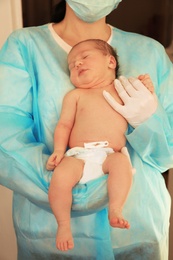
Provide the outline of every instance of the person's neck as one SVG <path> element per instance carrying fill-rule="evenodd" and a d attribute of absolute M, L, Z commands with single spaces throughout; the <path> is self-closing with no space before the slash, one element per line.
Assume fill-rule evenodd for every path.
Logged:
<path fill-rule="evenodd" d="M 87 23 L 81 20 L 77 17 L 76 16 L 72 10 L 72 9 L 67 6 L 66 14 L 64 19 L 62 22 L 53 25 L 55 32 L 68 44 L 72 46 L 81 41 L 88 39 L 94 38 L 98 38 L 107 41 L 111 35 L 111 31 L 110 27 L 106 24 L 105 19 L 106 18 L 103 18 L 96 22 L 92 23 Z"/>

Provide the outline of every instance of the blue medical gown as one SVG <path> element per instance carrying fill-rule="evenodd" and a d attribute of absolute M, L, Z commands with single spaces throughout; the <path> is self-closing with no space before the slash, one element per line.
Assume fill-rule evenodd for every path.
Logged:
<path fill-rule="evenodd" d="M 75 244 L 75 249 L 64 253 L 57 250 L 55 244 L 55 239 L 57 224 L 49 206 L 47 194 L 52 173 L 44 168 L 49 155 L 53 149 L 53 137 L 54 129 L 60 115 L 62 100 L 65 94 L 74 87 L 70 84 L 67 62 L 67 53 L 54 39 L 47 25 L 38 27 L 27 28 L 14 32 L 7 40 L 0 53 L 0 183 L 14 191 L 13 212 L 14 223 L 18 244 L 18 259 L 22 260 L 49 259 L 96 259 L 101 260 L 118 259 L 143 259 L 166 260 L 168 256 L 168 234 L 170 210 L 170 198 L 161 173 L 173 166 L 173 104 L 172 100 L 173 94 L 173 67 L 162 46 L 157 42 L 146 37 L 112 28 L 113 34 L 110 44 L 117 49 L 122 74 L 128 77 L 146 73 L 151 75 L 159 101 L 158 110 L 148 120 L 135 129 L 129 126 L 126 134 L 128 147 L 133 165 L 136 169 L 131 190 L 122 214 L 129 220 L 131 226 L 130 230 L 114 229 L 109 226 L 107 215 L 107 202 L 106 175 L 84 185 L 77 185 L 73 191 L 73 202 L 71 223 Z"/>

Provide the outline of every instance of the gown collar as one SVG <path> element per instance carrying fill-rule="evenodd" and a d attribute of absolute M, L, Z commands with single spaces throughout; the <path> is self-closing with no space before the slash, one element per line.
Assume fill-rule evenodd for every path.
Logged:
<path fill-rule="evenodd" d="M 57 34 L 53 28 L 53 23 L 49 23 L 48 25 L 48 29 L 49 29 L 52 35 L 52 36 L 54 39 L 58 44 L 65 52 L 69 53 L 69 51 L 70 51 L 72 47 L 68 44 Z M 111 29 L 111 34 L 107 42 L 109 44 L 111 43 L 113 31 L 112 33 L 112 26 L 110 25 L 108 23 L 108 27 L 109 25 Z"/>

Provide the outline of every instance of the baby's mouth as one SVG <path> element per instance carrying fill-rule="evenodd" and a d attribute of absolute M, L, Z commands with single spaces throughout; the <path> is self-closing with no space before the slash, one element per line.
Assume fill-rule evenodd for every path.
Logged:
<path fill-rule="evenodd" d="M 88 70 L 86 69 L 80 69 L 78 73 L 79 76 L 86 72 Z"/>

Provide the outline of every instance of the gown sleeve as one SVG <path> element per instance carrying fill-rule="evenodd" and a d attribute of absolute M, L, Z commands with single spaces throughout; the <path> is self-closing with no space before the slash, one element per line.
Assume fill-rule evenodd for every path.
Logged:
<path fill-rule="evenodd" d="M 156 69 L 158 72 L 158 79 L 155 88 L 156 93 L 158 97 L 158 107 L 155 113 L 151 117 L 138 127 L 135 129 L 133 129 L 129 126 L 126 137 L 129 143 L 144 162 L 158 170 L 158 172 L 164 172 L 169 169 L 173 167 L 173 104 L 172 100 L 173 94 L 173 66 L 161 45 L 159 50 L 158 48 L 159 57 L 160 57 L 159 61 L 156 65 Z"/>
<path fill-rule="evenodd" d="M 39 142 L 39 134 L 37 130 L 37 126 L 38 122 L 37 117 L 37 111 L 34 111 L 34 102 L 36 102 L 36 98 L 33 87 L 35 83 L 31 74 L 33 71 L 29 71 L 31 59 L 28 56 L 28 51 L 23 42 L 19 42 L 17 38 L 12 34 L 6 42 L 0 52 L 0 183 L 32 201 L 37 204 L 45 206 L 48 202 L 47 195 L 48 188 L 51 176 L 51 172 L 46 171 L 45 164 L 48 157 L 46 147 L 43 143 Z"/>

